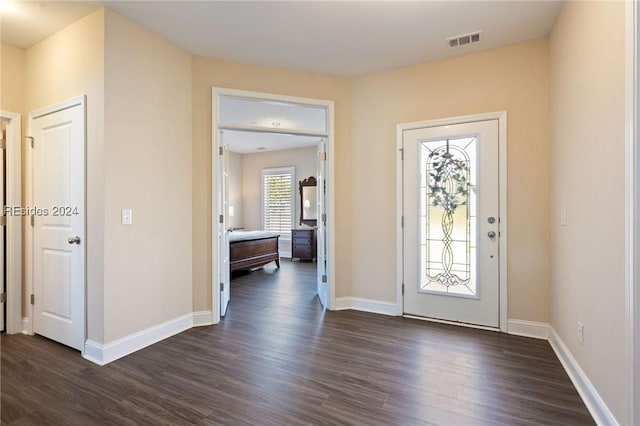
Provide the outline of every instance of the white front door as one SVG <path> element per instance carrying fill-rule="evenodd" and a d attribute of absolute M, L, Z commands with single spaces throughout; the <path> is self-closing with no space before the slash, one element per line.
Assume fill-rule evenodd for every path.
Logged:
<path fill-rule="evenodd" d="M 498 119 L 460 124 L 405 130 L 403 135 L 404 295 L 404 313 L 412 315 L 499 328 L 500 311 L 499 274 L 500 219 L 499 214 L 499 128 Z"/>
<path fill-rule="evenodd" d="M 85 180 L 85 113 L 83 100 L 79 100 L 50 111 L 31 113 L 29 127 L 33 140 L 32 186 L 33 194 L 33 230 L 34 332 L 79 350 L 83 350 L 85 335 Z"/>
<path fill-rule="evenodd" d="M 327 167 L 326 156 L 326 143 L 323 139 L 318 145 L 317 176 L 317 264 L 317 293 L 322 306 L 326 308 L 328 299 L 328 284 L 327 279 L 328 275 L 327 266 L 327 243 L 326 220 L 326 171 Z"/>
<path fill-rule="evenodd" d="M 220 316 L 225 316 L 230 298 L 230 261 L 229 232 L 228 228 L 229 218 L 229 156 L 227 146 L 224 144 L 223 131 L 220 131 L 220 139 L 222 148 L 219 152 L 219 165 L 218 169 L 220 174 L 219 178 L 222 185 L 222 189 L 219 194 L 220 211 L 223 213 L 219 221 L 219 229 L 218 233 L 220 256 L 218 257 L 220 264 L 218 269 L 220 273 L 219 281 L 220 283 Z"/>

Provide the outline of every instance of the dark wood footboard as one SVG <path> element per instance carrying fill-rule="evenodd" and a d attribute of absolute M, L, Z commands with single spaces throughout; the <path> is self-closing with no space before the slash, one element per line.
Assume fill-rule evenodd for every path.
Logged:
<path fill-rule="evenodd" d="M 237 241 L 230 242 L 230 271 L 241 270 L 247 270 L 263 266 L 272 261 L 275 261 L 278 268 L 280 267 L 279 260 L 278 244 L 279 236 L 274 236 L 257 239 Z"/>

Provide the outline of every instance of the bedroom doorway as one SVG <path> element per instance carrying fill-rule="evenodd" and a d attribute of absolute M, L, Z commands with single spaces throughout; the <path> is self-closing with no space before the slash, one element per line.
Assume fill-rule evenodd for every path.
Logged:
<path fill-rule="evenodd" d="M 0 217 L 0 231 L 3 241 L 0 247 L 4 252 L 0 261 L 2 265 L 0 269 L 4 289 L 0 291 L 4 296 L 0 297 L 0 312 L 3 329 L 8 335 L 23 332 L 22 323 L 22 219 L 21 215 L 11 215 L 11 206 L 20 206 L 22 202 L 22 179 L 21 118 L 20 114 L 0 110 L 0 152 L 3 157 L 0 178 L 0 186 L 3 190 L 3 206 L 7 206 Z"/>
<path fill-rule="evenodd" d="M 265 271 L 274 272 L 281 255 L 288 265 L 295 265 L 284 258 L 300 258 L 302 237 L 309 236 L 308 249 L 313 252 L 315 291 L 322 307 L 331 309 L 333 305 L 333 211 L 332 159 L 333 143 L 333 102 L 227 89 L 213 88 L 212 99 L 212 278 L 212 305 L 213 322 L 217 323 L 226 313 L 228 303 L 232 298 L 231 272 L 265 267 Z M 317 185 L 316 195 L 303 200 L 302 182 L 314 181 Z M 309 210 L 315 210 L 316 221 L 309 221 Z M 243 170 L 241 179 L 233 178 L 239 168 Z"/>

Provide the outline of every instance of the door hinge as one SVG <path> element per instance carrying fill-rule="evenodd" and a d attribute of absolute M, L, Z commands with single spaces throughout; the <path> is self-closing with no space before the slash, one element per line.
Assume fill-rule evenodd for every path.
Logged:
<path fill-rule="evenodd" d="M 405 285 L 406 284 L 402 283 L 401 290 L 402 295 L 404 295 L 405 291 Z"/>
<path fill-rule="evenodd" d="M 30 144 L 31 148 L 34 148 L 34 138 L 30 136 L 25 136 L 25 139 L 29 139 L 30 140 Z"/>
<path fill-rule="evenodd" d="M 221 214 L 219 217 L 219 223 L 222 223 L 220 224 L 224 223 L 224 215 Z"/>
<path fill-rule="evenodd" d="M 0 149 L 5 150 L 6 148 L 6 139 L 0 139 Z"/>
<path fill-rule="evenodd" d="M 35 224 L 35 216 L 31 215 L 33 216 L 30 216 L 30 225 L 33 227 Z"/>
<path fill-rule="evenodd" d="M 30 304 L 33 305 L 35 304 L 35 296 L 36 295 L 32 294 L 30 296 Z"/>
<path fill-rule="evenodd" d="M 322 275 L 322 282 L 325 283 L 327 282 L 327 275 Z"/>
<path fill-rule="evenodd" d="M 404 216 L 401 216 L 401 227 L 404 228 Z"/>
<path fill-rule="evenodd" d="M 220 284 L 220 291 L 223 292 L 224 292 L 224 284 L 222 281 Z"/>
<path fill-rule="evenodd" d="M 401 160 L 404 160 L 404 149 L 402 148 L 399 149 L 401 156 Z"/>
<path fill-rule="evenodd" d="M 323 161 L 326 161 L 326 152 L 322 152 L 320 155 L 320 159 Z"/>
<path fill-rule="evenodd" d="M 327 217 L 325 213 L 323 213 L 322 216 L 322 220 L 323 224 L 327 225 L 326 224 Z"/>
<path fill-rule="evenodd" d="M 7 224 L 7 217 L 5 216 L 0 216 L 0 226 L 6 226 Z"/>
<path fill-rule="evenodd" d="M 221 155 L 222 156 L 224 152 L 224 150 L 222 146 L 220 146 L 219 149 L 219 155 Z"/>
<path fill-rule="evenodd" d="M 6 299 L 7 299 L 6 293 L 0 293 L 0 303 L 6 303 Z"/>

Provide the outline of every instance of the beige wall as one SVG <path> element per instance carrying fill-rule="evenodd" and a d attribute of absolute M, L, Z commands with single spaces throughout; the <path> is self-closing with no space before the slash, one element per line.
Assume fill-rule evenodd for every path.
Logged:
<path fill-rule="evenodd" d="M 106 343 L 190 312 L 192 308 L 191 143 L 191 56 L 109 10 L 101 9 L 26 50 L 24 67 L 25 83 L 24 111 L 29 111 L 80 95 L 87 95 L 87 286 L 88 338 L 99 343 Z M 132 208 L 134 225 L 125 227 L 119 224 L 121 208 Z"/>
<path fill-rule="evenodd" d="M 5 43 L 1 43 L 0 48 L 0 109 L 11 112 L 23 114 L 24 110 L 24 88 L 25 50 Z"/>
<path fill-rule="evenodd" d="M 86 95 L 87 133 L 86 159 L 87 181 L 86 195 L 87 239 L 87 319 L 88 339 L 103 343 L 104 333 L 103 311 L 104 271 L 104 89 L 104 9 L 100 9 L 26 50 L 25 55 L 25 94 L 24 113 L 82 95 Z"/>
<path fill-rule="evenodd" d="M 350 96 L 348 80 L 341 78 L 318 74 L 299 72 L 198 57 L 193 57 L 193 251 L 194 311 L 210 309 L 211 291 L 211 140 L 211 86 L 331 100 L 335 100 L 335 148 L 336 192 L 335 196 L 336 220 L 336 296 L 348 296 L 351 292 L 350 224 L 351 218 L 350 152 Z"/>
<path fill-rule="evenodd" d="M 504 48 L 409 67 L 355 79 L 353 83 L 351 150 L 350 173 L 349 183 L 353 206 L 367 205 L 367 215 L 361 215 L 359 209 L 350 209 L 353 296 L 394 302 L 396 298 L 396 225 L 396 125 L 400 123 L 504 110 L 508 113 L 508 318 L 547 322 L 549 318 L 549 265 L 548 246 L 549 242 L 548 193 L 549 130 L 548 45 L 547 40 L 537 40 Z"/>
<path fill-rule="evenodd" d="M 336 296 L 351 296 L 395 302 L 395 273 L 395 238 L 395 127 L 397 123 L 501 110 L 508 110 L 509 236 L 509 317 L 535 321 L 549 321 L 549 242 L 548 191 L 549 131 L 548 44 L 546 40 L 539 40 L 495 50 L 439 61 L 349 80 L 194 57 L 193 73 L 194 129 L 194 296 L 196 310 L 203 309 L 202 303 L 210 298 L 210 190 L 210 86 L 216 86 L 336 100 L 336 173 L 337 271 Z M 361 215 L 351 206 L 368 204 L 368 215 Z"/>
<path fill-rule="evenodd" d="M 551 163 L 551 255 L 552 261 L 551 288 L 551 323 L 620 423 L 626 424 L 625 297 L 624 250 L 625 246 L 624 99 L 624 27 L 624 2 L 568 2 L 563 6 L 550 39 L 552 138 Z M 577 343 L 576 330 L 578 320 L 584 324 L 584 344 Z M 567 226 L 559 226 L 560 208 L 566 208 Z"/>
<path fill-rule="evenodd" d="M 192 312 L 192 192 L 191 169 L 192 156 L 191 113 L 191 56 L 123 17 L 107 9 L 105 43 L 105 220 L 104 265 L 105 343 Z M 125 207 L 133 210 L 133 225 L 121 226 L 121 211 Z"/>
<path fill-rule="evenodd" d="M 304 148 L 247 154 L 243 155 L 243 180 L 244 222 L 246 230 L 262 230 L 262 170 L 266 168 L 285 167 L 295 167 L 294 185 L 294 227 L 306 228 L 306 225 L 299 226 L 300 210 L 300 203 L 298 181 L 317 175 L 316 155 L 317 147 Z M 281 251 L 291 252 L 291 243 L 281 239 Z"/>
<path fill-rule="evenodd" d="M 243 185 L 243 155 L 235 152 L 229 152 L 229 165 L 228 169 L 229 175 L 229 205 L 234 207 L 234 216 L 229 218 L 230 223 L 230 227 L 236 228 L 240 228 L 244 227 L 244 220 Z"/>

